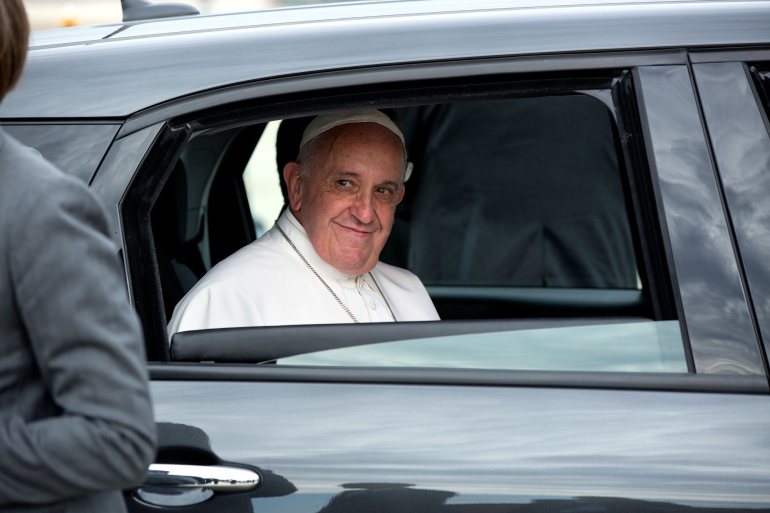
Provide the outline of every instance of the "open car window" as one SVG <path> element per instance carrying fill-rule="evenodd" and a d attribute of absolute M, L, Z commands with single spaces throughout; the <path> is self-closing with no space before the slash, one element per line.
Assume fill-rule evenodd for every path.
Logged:
<path fill-rule="evenodd" d="M 381 260 L 413 271 L 425 285 L 443 321 L 406 328 L 386 325 L 240 328 L 177 334 L 171 342 L 170 359 L 184 361 L 221 361 L 318 366 L 485 368 L 533 370 L 593 370 L 643 372 L 687 372 L 691 366 L 675 308 L 659 228 L 646 223 L 656 211 L 648 170 L 637 141 L 627 135 L 634 112 L 615 100 L 609 82 L 606 89 L 563 89 L 546 94 L 491 95 L 403 106 L 384 106 L 403 129 L 413 172 Z M 291 137 L 296 138 L 312 112 L 302 116 L 244 121 L 190 135 L 152 210 L 152 227 L 166 320 L 170 318 L 175 305 L 207 270 L 269 229 L 283 208 L 279 169 L 291 153 Z"/>
<path fill-rule="evenodd" d="M 404 132 L 414 172 L 407 186 L 407 199 L 399 206 L 396 223 L 381 260 L 413 270 L 427 286 L 493 286 L 640 289 L 623 179 L 623 165 L 615 135 L 617 131 L 610 107 L 585 93 L 561 96 L 466 102 L 397 109 L 394 115 Z M 265 232 L 276 218 L 283 206 L 276 163 L 279 126 L 294 120 L 269 122 L 243 175 L 257 232 Z"/>

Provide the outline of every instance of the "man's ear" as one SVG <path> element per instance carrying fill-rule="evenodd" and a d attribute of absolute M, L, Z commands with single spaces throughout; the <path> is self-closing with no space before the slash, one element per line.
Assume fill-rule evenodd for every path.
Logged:
<path fill-rule="evenodd" d="M 405 184 L 402 183 L 399 188 L 398 193 L 397 200 L 394 205 L 396 205 L 400 204 L 404 197 L 405 193 Z"/>
<path fill-rule="evenodd" d="M 287 190 L 289 201 L 289 206 L 293 212 L 301 210 L 301 190 L 303 179 L 300 169 L 299 163 L 293 161 L 286 164 L 283 169 L 283 178 L 287 186 Z"/>

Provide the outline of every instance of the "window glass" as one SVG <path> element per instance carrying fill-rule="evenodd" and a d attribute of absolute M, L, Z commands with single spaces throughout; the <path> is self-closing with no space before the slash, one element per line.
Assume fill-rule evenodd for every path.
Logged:
<path fill-rule="evenodd" d="M 118 125 L 103 124 L 83 125 L 70 124 L 40 125 L 3 125 L 6 132 L 24 144 L 38 150 L 47 160 L 51 162 L 64 172 L 77 177 L 85 182 L 89 183 L 111 142 L 119 129 Z"/>
<path fill-rule="evenodd" d="M 703 63 L 693 67 L 695 74 L 711 140 L 734 230 L 755 311 L 767 354 L 770 349 L 770 268 L 766 263 L 770 244 L 770 203 L 766 200 L 770 195 L 770 141 L 767 120 L 770 115 L 770 74 L 767 63 L 753 70 L 753 85 L 741 62 L 725 63 Z"/>
<path fill-rule="evenodd" d="M 280 359 L 276 362 L 280 365 L 452 368 L 510 370 L 638 372 L 688 372 L 678 321 L 620 323 L 531 329 L 501 332 L 458 335 L 390 342 L 322 351 Z"/>

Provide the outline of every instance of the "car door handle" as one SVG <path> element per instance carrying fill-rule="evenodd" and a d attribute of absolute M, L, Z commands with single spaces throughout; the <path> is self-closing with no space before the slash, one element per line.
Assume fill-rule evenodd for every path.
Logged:
<path fill-rule="evenodd" d="M 213 465 L 214 466 L 173 464 L 156 464 L 150 465 L 142 487 L 163 488 L 192 488 L 208 490 L 215 492 L 242 492 L 252 490 L 260 484 L 261 478 L 257 472 L 244 468 Z"/>

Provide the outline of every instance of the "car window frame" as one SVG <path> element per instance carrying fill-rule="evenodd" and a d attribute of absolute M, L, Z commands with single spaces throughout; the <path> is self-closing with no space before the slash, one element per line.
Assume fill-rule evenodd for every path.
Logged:
<path fill-rule="evenodd" d="M 177 101 L 143 113 L 138 117 L 127 121 L 121 132 L 128 134 L 142 127 L 149 120 L 156 121 L 166 115 L 179 114 L 176 118 L 164 125 L 164 132 L 175 134 L 178 146 L 166 147 L 165 158 L 177 155 L 184 140 L 194 132 L 215 129 L 217 124 L 222 122 L 223 111 L 235 107 L 256 109 L 262 117 L 255 119 L 254 114 L 248 114 L 251 124 L 257 120 L 265 121 L 308 112 L 308 105 L 318 101 L 318 97 L 312 100 L 294 98 L 290 95 L 270 96 L 269 92 L 275 92 L 277 83 L 283 80 L 231 87 L 187 98 L 189 102 Z M 451 77 L 458 78 L 458 73 L 466 73 L 463 77 L 484 77 L 500 75 L 522 77 L 542 69 L 542 62 L 529 57 L 522 59 L 495 59 L 483 62 L 444 63 L 440 65 L 428 64 L 415 73 L 415 66 L 386 66 L 372 70 L 349 70 L 337 73 L 322 73 L 323 76 L 295 77 L 288 82 L 293 85 L 289 90 L 310 91 L 314 84 L 346 83 L 346 87 L 337 90 L 320 88 L 321 93 L 332 91 L 335 95 L 350 95 L 358 91 L 376 98 L 377 87 L 399 89 L 393 85 L 406 77 L 412 79 L 438 67 Z M 635 70 L 639 64 L 685 65 L 686 57 L 680 52 L 632 52 L 625 54 L 580 55 L 569 58 L 560 57 L 561 62 L 541 75 L 556 75 L 570 72 L 587 73 L 583 66 L 587 63 L 588 73 L 606 69 L 608 64 L 628 70 Z M 637 135 L 645 143 L 640 155 L 633 156 L 637 160 L 648 158 L 650 152 L 646 145 L 648 135 Z M 354 86 L 350 86 L 350 77 L 366 77 Z M 674 306 L 681 312 L 681 298 L 675 297 Z M 227 104 L 226 109 L 216 103 L 225 100 L 238 100 Z M 168 353 L 160 355 L 156 361 L 167 361 Z M 679 320 L 686 329 L 686 320 L 680 313 Z M 687 340 L 684 345 L 690 355 L 691 348 Z M 380 105 L 391 105 L 387 101 L 383 101 L 380 95 Z M 193 107 L 204 107 L 194 112 Z M 387 73 L 395 68 L 397 73 Z M 658 225 L 665 227 L 665 223 L 661 221 Z M 473 67 L 474 73 L 467 73 Z"/>

